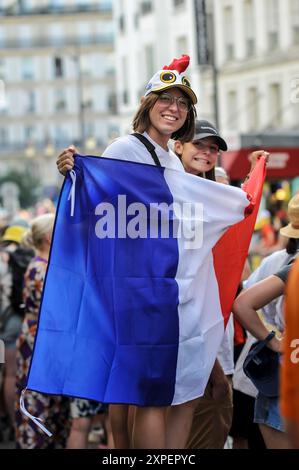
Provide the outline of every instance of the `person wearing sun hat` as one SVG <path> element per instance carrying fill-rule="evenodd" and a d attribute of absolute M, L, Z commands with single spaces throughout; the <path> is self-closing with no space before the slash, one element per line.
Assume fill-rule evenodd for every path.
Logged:
<path fill-rule="evenodd" d="M 281 228 L 280 230 L 280 234 L 285 237 L 297 239 L 299 238 L 299 192 L 297 195 L 293 196 L 289 202 L 288 207 L 288 212 L 287 210 L 289 221 L 291 222 L 286 226 Z"/>

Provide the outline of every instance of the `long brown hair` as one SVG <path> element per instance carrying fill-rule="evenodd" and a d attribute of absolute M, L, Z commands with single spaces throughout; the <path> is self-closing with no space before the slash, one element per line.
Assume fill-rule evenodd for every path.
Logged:
<path fill-rule="evenodd" d="M 197 176 L 213 181 L 216 181 L 215 174 L 215 167 L 205 173 L 198 173 Z"/>
<path fill-rule="evenodd" d="M 156 93 L 152 92 L 146 97 L 142 103 L 134 116 L 132 125 L 134 132 L 142 133 L 148 130 L 151 124 L 150 119 L 150 112 L 156 103 L 158 99 L 160 93 Z M 177 140 L 188 141 L 192 140 L 195 130 L 195 124 L 196 110 L 193 104 L 188 112 L 186 119 L 183 126 L 172 134 L 170 138 Z M 188 100 L 190 99 L 184 94 Z"/>

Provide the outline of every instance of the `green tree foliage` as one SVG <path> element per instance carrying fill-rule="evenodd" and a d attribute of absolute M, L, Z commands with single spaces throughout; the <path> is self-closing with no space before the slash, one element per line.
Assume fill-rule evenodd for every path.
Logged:
<path fill-rule="evenodd" d="M 38 179 L 33 176 L 29 171 L 21 172 L 15 170 L 11 170 L 4 175 L 0 177 L 0 187 L 5 182 L 11 182 L 15 183 L 18 187 L 20 192 L 19 196 L 21 208 L 28 208 L 35 204 L 38 199 L 40 192 L 40 184 Z"/>

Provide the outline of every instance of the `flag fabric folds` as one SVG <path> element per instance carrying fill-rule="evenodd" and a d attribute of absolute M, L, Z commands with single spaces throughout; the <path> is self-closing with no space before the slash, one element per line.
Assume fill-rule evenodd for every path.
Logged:
<path fill-rule="evenodd" d="M 112 159 L 76 155 L 74 173 L 66 178 L 60 195 L 33 356 L 27 384 L 27 389 L 49 394 L 60 394 L 91 399 L 107 403 L 128 403 L 143 406 L 160 406 L 182 403 L 202 395 L 214 363 L 247 252 L 263 181 L 264 162 L 260 161 L 253 175 L 257 183 L 252 183 L 253 200 L 249 201 L 247 193 L 240 189 L 205 180 L 183 172 L 144 164 Z M 224 294 L 226 276 L 231 277 L 228 295 Z M 245 211 L 253 213 L 245 219 Z M 219 247 L 226 236 L 224 248 Z M 236 271 L 227 273 L 227 269 Z"/>

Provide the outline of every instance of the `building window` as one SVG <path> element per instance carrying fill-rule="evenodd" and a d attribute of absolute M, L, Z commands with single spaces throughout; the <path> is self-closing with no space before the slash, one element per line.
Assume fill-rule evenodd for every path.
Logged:
<path fill-rule="evenodd" d="M 61 145 L 65 145 L 65 141 L 66 143 L 68 139 L 68 132 L 60 125 L 58 126 L 57 124 L 54 129 L 54 138 L 56 145 L 61 146 Z"/>
<path fill-rule="evenodd" d="M 22 79 L 26 80 L 30 80 L 34 78 L 34 73 L 33 60 L 31 57 L 27 57 L 22 59 L 21 68 L 21 73 Z"/>
<path fill-rule="evenodd" d="M 148 45 L 146 46 L 145 47 L 145 60 L 146 76 L 149 77 L 153 76 L 154 72 L 155 74 L 154 57 L 154 49 L 152 45 Z"/>
<path fill-rule="evenodd" d="M 82 106 L 84 110 L 92 110 L 93 108 L 93 91 L 90 87 L 88 88 L 84 88 L 83 91 Z"/>
<path fill-rule="evenodd" d="M 49 39 L 51 44 L 56 46 L 60 46 L 64 44 L 64 33 L 63 26 L 60 24 L 53 24 L 49 25 Z"/>
<path fill-rule="evenodd" d="M 5 63 L 3 59 L 0 59 L 0 80 L 5 80 Z"/>
<path fill-rule="evenodd" d="M 234 31 L 233 12 L 233 8 L 230 6 L 228 6 L 224 8 L 224 17 L 223 15 L 224 20 L 225 42 L 225 56 L 227 61 L 233 60 L 235 55 L 234 44 L 235 43 L 234 38 Z"/>
<path fill-rule="evenodd" d="M 173 4 L 175 8 L 181 7 L 185 5 L 185 0 L 173 0 Z"/>
<path fill-rule="evenodd" d="M 0 111 L 1 113 L 5 112 L 7 108 L 7 104 L 6 89 L 4 80 L 0 78 Z"/>
<path fill-rule="evenodd" d="M 134 18 L 134 25 L 136 30 L 140 29 L 139 28 L 139 14 L 137 13 L 135 13 Z"/>
<path fill-rule="evenodd" d="M 55 57 L 54 60 L 54 76 L 55 78 L 59 78 L 63 77 L 63 62 L 61 57 Z"/>
<path fill-rule="evenodd" d="M 110 93 L 108 96 L 108 100 L 107 105 L 109 112 L 109 113 L 113 114 L 117 114 L 117 101 L 116 94 L 114 93 Z"/>
<path fill-rule="evenodd" d="M 150 0 L 142 0 L 140 4 L 140 11 L 141 15 L 144 15 L 149 13 L 152 12 L 153 8 L 152 1 Z"/>
<path fill-rule="evenodd" d="M 119 31 L 122 33 L 126 32 L 125 31 L 125 18 L 124 14 L 121 14 L 119 18 Z"/>
<path fill-rule="evenodd" d="M 294 44 L 299 44 L 299 1 L 297 0 L 291 0 L 291 14 L 292 34 L 292 39 Z"/>
<path fill-rule="evenodd" d="M 248 124 L 248 130 L 251 131 L 256 130 L 259 126 L 259 100 L 258 91 L 256 87 L 250 87 L 248 90 L 247 108 Z"/>
<path fill-rule="evenodd" d="M 249 57 L 253 56 L 255 53 L 255 31 L 254 24 L 255 26 L 254 15 L 254 9 L 253 0 L 245 0 L 244 7 L 244 16 L 245 36 L 245 40 L 246 56 Z"/>
<path fill-rule="evenodd" d="M 0 128 L 0 137 L 1 145 L 7 145 L 8 143 L 8 132 L 6 128 Z"/>
<path fill-rule="evenodd" d="M 128 81 L 128 65 L 127 58 L 123 56 L 122 61 L 123 79 L 123 84 L 122 99 L 122 103 L 125 105 L 129 103 Z"/>
<path fill-rule="evenodd" d="M 271 115 L 271 120 L 270 125 L 272 128 L 276 128 L 281 126 L 282 124 L 282 116 L 283 112 L 282 108 L 281 85 L 278 83 L 274 83 L 270 85 L 269 94 L 269 108 Z"/>
<path fill-rule="evenodd" d="M 188 41 L 186 36 L 182 36 L 178 38 L 176 42 L 177 42 L 177 48 L 176 46 L 177 52 L 177 54 L 180 55 L 185 54 L 188 49 Z"/>
<path fill-rule="evenodd" d="M 34 91 L 30 91 L 28 94 L 28 101 L 27 112 L 30 113 L 34 113 L 36 110 L 36 96 Z"/>
<path fill-rule="evenodd" d="M 25 141 L 28 142 L 32 142 L 34 140 L 35 134 L 35 130 L 33 126 L 25 126 L 24 131 L 25 137 Z"/>
<path fill-rule="evenodd" d="M 65 91 L 63 90 L 56 90 L 55 93 L 55 111 L 64 111 L 66 108 L 66 104 Z"/>
<path fill-rule="evenodd" d="M 238 109 L 237 92 L 233 90 L 228 92 L 227 99 L 227 108 L 228 112 L 227 121 L 227 127 L 230 129 L 234 130 L 238 129 Z"/>
<path fill-rule="evenodd" d="M 277 49 L 279 44 L 279 9 L 278 0 L 267 0 L 267 25 L 268 33 L 267 31 L 268 39 L 268 49 L 273 50 Z"/>
<path fill-rule="evenodd" d="M 0 48 L 4 48 L 5 46 L 5 32 L 4 28 L 0 26 Z"/>
<path fill-rule="evenodd" d="M 81 75 L 85 77 L 92 76 L 93 65 L 92 56 L 90 55 L 82 55 L 81 58 L 80 62 L 81 70 Z"/>

